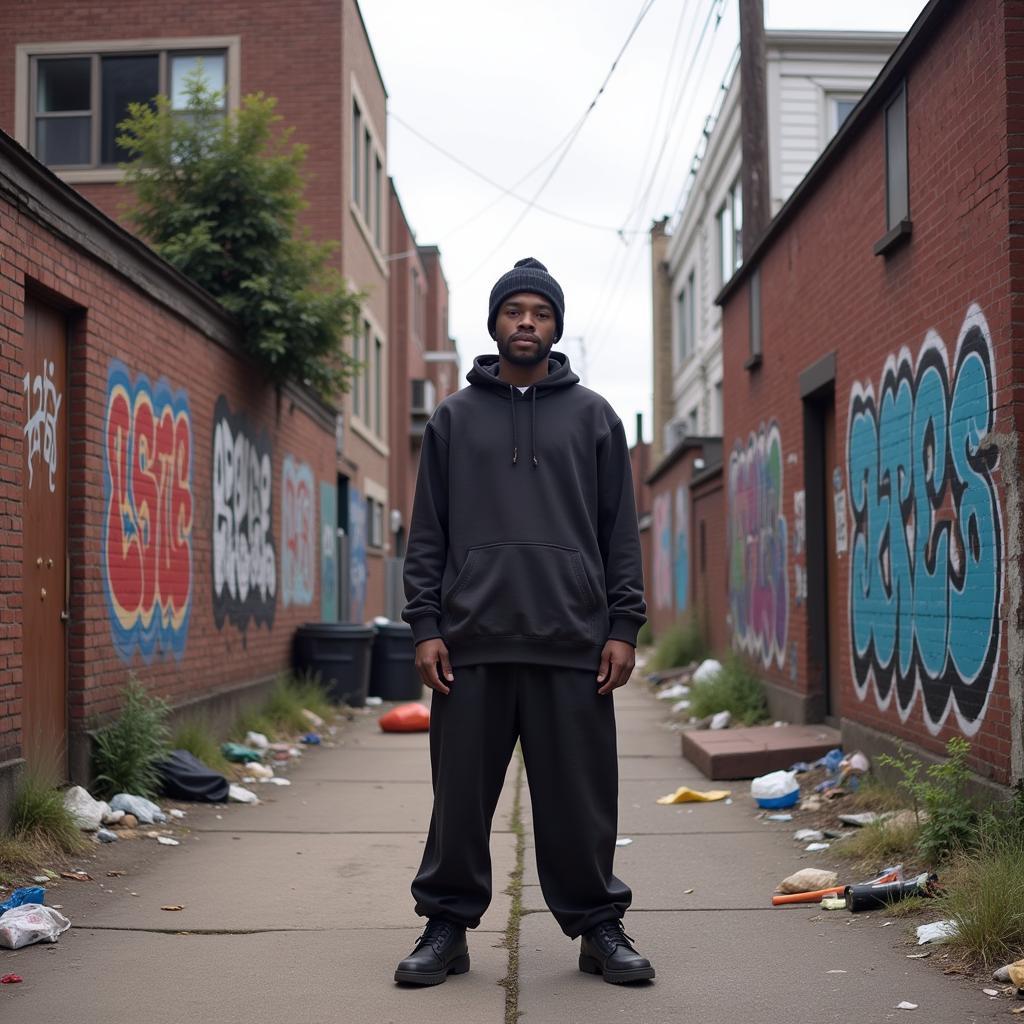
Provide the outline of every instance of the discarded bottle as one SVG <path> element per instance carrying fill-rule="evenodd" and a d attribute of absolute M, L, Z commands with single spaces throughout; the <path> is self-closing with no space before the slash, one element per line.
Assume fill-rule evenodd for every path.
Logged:
<path fill-rule="evenodd" d="M 938 879 L 936 875 L 925 872 L 909 880 L 899 880 L 881 883 L 865 883 L 846 887 L 844 893 L 846 909 L 852 913 L 886 906 L 911 896 L 932 896 Z"/>

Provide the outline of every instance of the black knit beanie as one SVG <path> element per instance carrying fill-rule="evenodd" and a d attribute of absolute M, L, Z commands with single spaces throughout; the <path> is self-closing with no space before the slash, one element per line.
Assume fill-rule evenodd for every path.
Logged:
<path fill-rule="evenodd" d="M 558 283 L 548 272 L 546 267 L 533 257 L 518 260 L 512 269 L 503 275 L 491 289 L 489 301 L 488 332 L 494 337 L 497 316 L 500 306 L 509 296 L 519 293 L 527 292 L 541 295 L 549 301 L 554 309 L 556 324 L 555 341 L 562 337 L 564 314 L 564 299 L 562 289 Z"/>

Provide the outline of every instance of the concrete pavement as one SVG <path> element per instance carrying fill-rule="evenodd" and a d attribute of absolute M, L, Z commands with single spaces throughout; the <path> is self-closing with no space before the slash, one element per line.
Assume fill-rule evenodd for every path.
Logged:
<path fill-rule="evenodd" d="M 174 849 L 143 841 L 99 848 L 85 864 L 97 882 L 64 882 L 50 894 L 75 925 L 56 945 L 0 952 L 0 973 L 17 972 L 25 983 L 0 987 L 0 1021 L 177 1024 L 190 1019 L 236 1024 L 249 1021 L 500 1024 L 517 1008 L 526 1024 L 751 1020 L 817 1024 L 898 1020 L 915 1012 L 894 1009 L 902 999 L 918 1004 L 917 1016 L 935 1024 L 965 1024 L 1007 1017 L 1009 1001 L 991 1001 L 972 983 L 943 975 L 928 961 L 908 960 L 907 927 L 876 915 L 823 914 L 812 908 L 770 908 L 770 894 L 779 879 L 799 867 L 821 864 L 791 842 L 791 827 L 758 821 L 744 783 L 735 784 L 733 804 L 659 806 L 654 800 L 682 784 L 712 788 L 680 755 L 679 738 L 662 724 L 663 710 L 638 681 L 616 694 L 620 761 L 620 834 L 634 840 L 617 851 L 616 870 L 635 891 L 626 929 L 657 965 L 654 984 L 620 988 L 577 972 L 575 946 L 560 933 L 544 906 L 534 865 L 528 792 L 523 784 L 524 856 L 516 1004 L 501 985 L 515 960 L 502 945 L 513 901 L 504 891 L 516 866 L 516 835 L 511 829 L 518 765 L 510 766 L 492 837 L 496 899 L 471 941 L 472 971 L 429 990 L 398 988 L 391 980 L 395 962 L 410 949 L 420 923 L 413 915 L 409 885 L 420 856 L 431 804 L 426 736 L 381 734 L 372 715 L 340 728 L 337 746 L 311 751 L 292 772 L 290 788 L 260 787 L 261 806 L 189 809 L 189 832 Z M 118 867 L 128 873 L 112 880 L 105 873 Z M 162 911 L 160 906 L 181 903 L 183 912 Z"/>

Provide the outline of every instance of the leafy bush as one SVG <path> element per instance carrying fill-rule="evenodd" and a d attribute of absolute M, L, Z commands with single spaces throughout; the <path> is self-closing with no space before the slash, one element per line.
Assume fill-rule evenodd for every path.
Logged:
<path fill-rule="evenodd" d="M 763 686 L 755 671 L 747 660 L 736 654 L 729 654 L 720 672 L 710 680 L 692 685 L 690 696 L 690 712 L 692 717 L 702 718 L 724 710 L 730 711 L 734 720 L 742 725 L 752 725 L 767 719 L 768 711 Z"/>
<path fill-rule="evenodd" d="M 129 219 L 163 257 L 220 301 L 242 324 L 244 345 L 276 378 L 306 383 L 328 400 L 345 390 L 358 364 L 345 350 L 344 339 L 358 335 L 363 295 L 349 292 L 339 272 L 328 262 L 335 245 L 314 243 L 298 224 L 305 184 L 302 173 L 307 147 L 291 142 L 291 131 L 274 132 L 281 117 L 275 113 L 276 101 L 261 94 L 245 96 L 240 110 L 223 113 L 222 95 L 210 89 L 200 67 L 185 79 L 186 108 L 175 112 L 165 95 L 150 103 L 131 103 L 117 142 L 130 154 L 125 181 L 134 191 L 135 202 L 128 210 Z"/>
<path fill-rule="evenodd" d="M 705 658 L 707 647 L 699 622 L 693 615 L 667 629 L 659 639 L 649 663 L 651 670 L 656 671 L 685 666 Z"/>
<path fill-rule="evenodd" d="M 937 864 L 946 859 L 955 851 L 968 848 L 978 841 L 978 814 L 966 793 L 966 785 L 971 773 L 966 762 L 971 746 L 963 737 L 952 737 L 947 744 L 947 761 L 926 767 L 919 759 L 909 754 L 901 747 L 897 756 L 881 755 L 878 760 L 880 766 L 896 768 L 901 777 L 898 784 L 911 798 L 915 812 L 926 811 L 926 819 L 922 822 L 918 846 L 922 856 L 932 864 Z"/>
<path fill-rule="evenodd" d="M 210 768 L 222 774 L 227 774 L 230 770 L 230 764 L 221 752 L 219 742 L 207 724 L 199 719 L 191 719 L 182 722 L 175 728 L 170 745 L 174 749 L 186 750 Z"/>
<path fill-rule="evenodd" d="M 170 708 L 166 701 L 150 695 L 134 676 L 130 676 L 123 692 L 122 708 L 116 720 L 97 734 L 94 753 L 95 782 L 98 795 L 106 797 L 121 792 L 150 797 L 156 796 L 159 784 L 159 774 L 154 765 L 167 753 L 170 734 L 166 721 Z"/>

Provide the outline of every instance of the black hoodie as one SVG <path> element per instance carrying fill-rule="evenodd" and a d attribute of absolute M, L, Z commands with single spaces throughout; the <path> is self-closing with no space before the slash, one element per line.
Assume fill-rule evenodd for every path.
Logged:
<path fill-rule="evenodd" d="M 407 604 L 402 615 L 412 626 L 415 643 L 441 636 L 448 645 L 452 666 L 500 662 L 523 662 L 597 670 L 604 642 L 612 638 L 634 644 L 645 617 L 641 555 L 628 449 L 622 424 L 605 399 L 580 385 L 564 354 L 551 353 L 548 376 L 524 392 L 498 379 L 499 356 L 478 356 L 467 378 L 472 386 L 450 396 L 438 406 L 425 428 L 404 570 Z"/>

